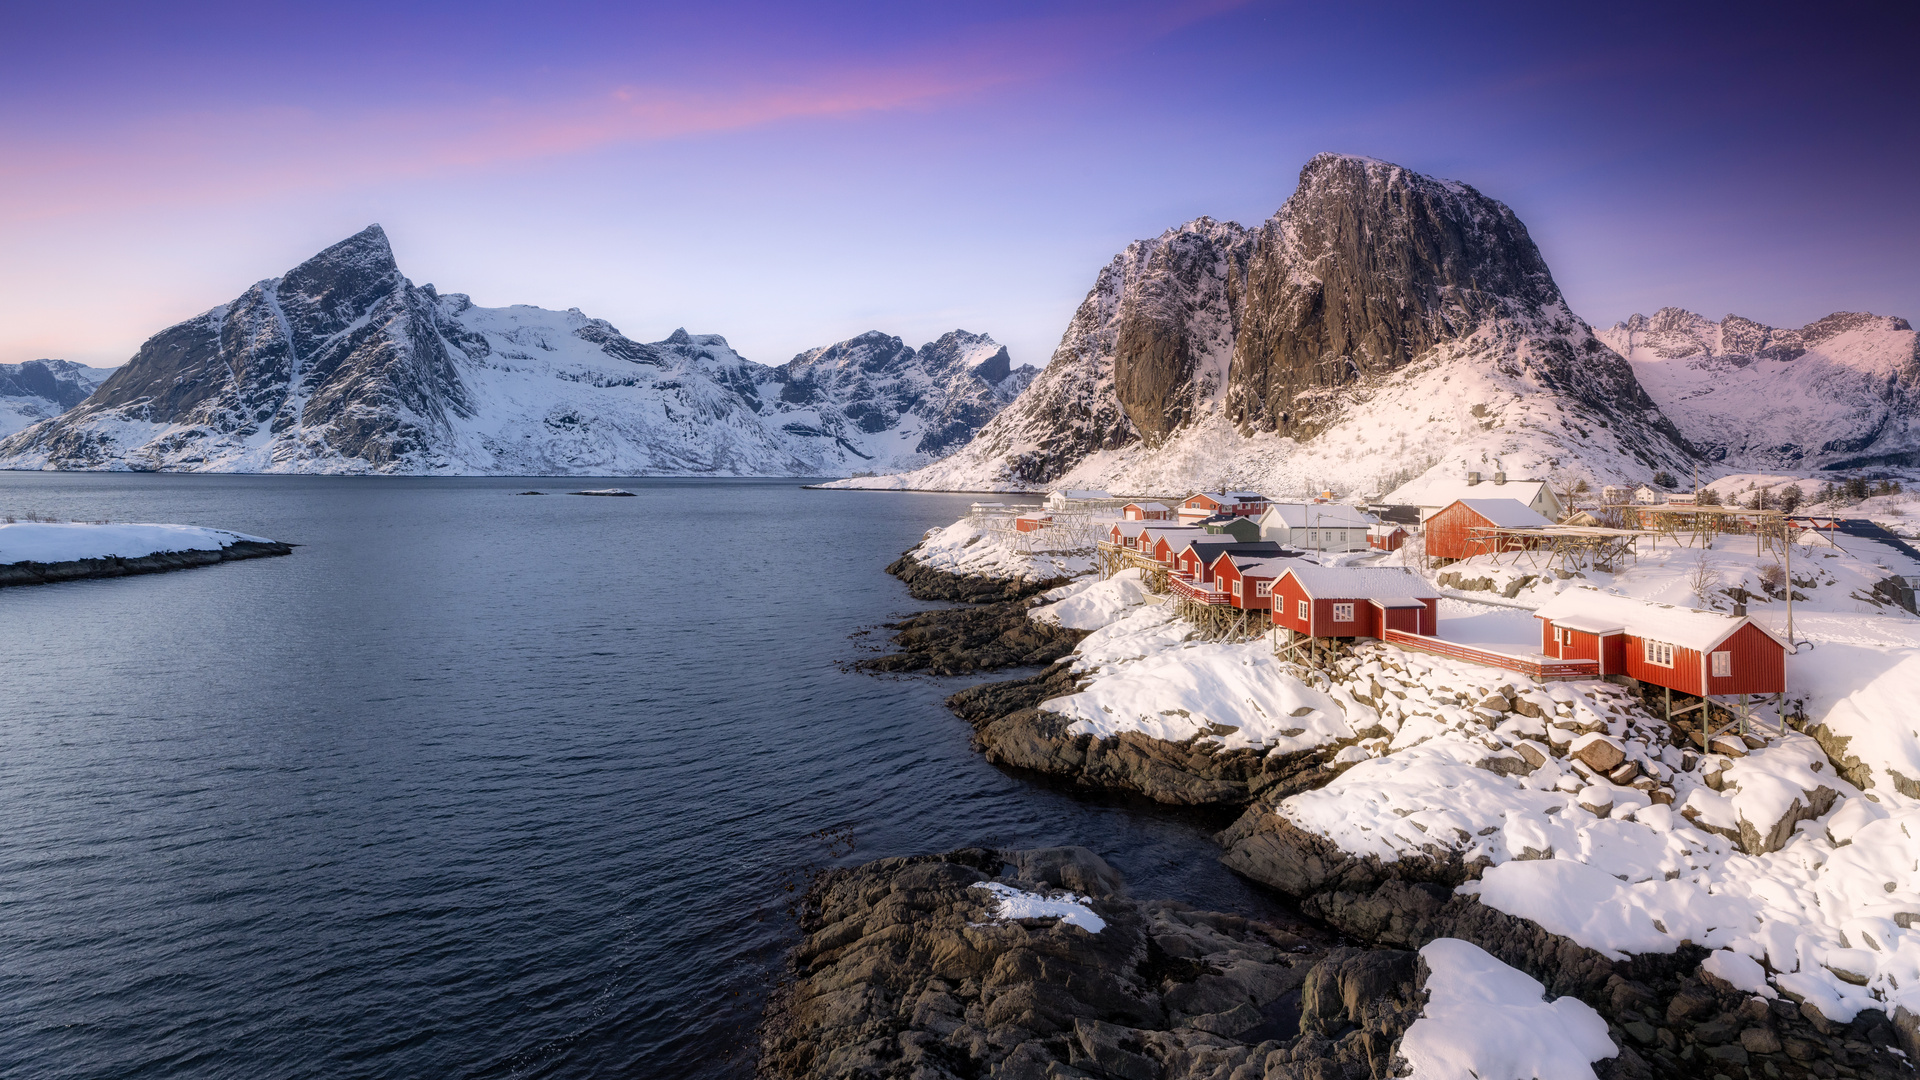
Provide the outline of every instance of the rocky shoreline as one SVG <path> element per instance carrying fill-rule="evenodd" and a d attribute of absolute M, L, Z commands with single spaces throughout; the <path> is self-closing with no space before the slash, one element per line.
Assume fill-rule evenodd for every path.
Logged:
<path fill-rule="evenodd" d="M 26 561 L 0 565 L 0 586 L 36 585 L 94 578 L 106 578 L 180 570 L 231 561 L 292 554 L 293 545 L 271 541 L 263 542 L 242 540 L 221 548 L 156 553 L 137 557 L 103 557 L 48 563 Z"/>
<path fill-rule="evenodd" d="M 1920 1056 L 1920 1019 L 1868 1009 L 1842 1025 L 1811 1004 L 1742 992 L 1700 966 L 1708 951 L 1695 945 L 1617 959 L 1454 891 L 1483 870 L 1444 844 L 1390 862 L 1352 855 L 1272 810 L 1284 798 L 1324 786 L 1345 771 L 1330 746 L 1290 753 L 1229 749 L 1201 736 L 1179 744 L 1128 731 L 1106 739 L 1067 731 L 1073 721 L 1037 706 L 1082 689 L 1061 638 L 1048 641 L 1062 658 L 1040 673 L 966 688 L 947 699 L 990 763 L 1045 774 L 1091 790 L 1132 792 L 1171 805 L 1245 808 L 1216 838 L 1229 869 L 1292 899 L 1325 930 L 1313 938 L 1171 903 L 1130 899 L 1112 869 L 1078 848 L 1029 853 L 972 851 L 882 861 L 825 875 L 806 899 L 791 984 L 775 998 L 762 1034 L 765 1077 L 927 1077 L 1351 1078 L 1405 1075 L 1396 1045 L 1422 1007 L 1427 970 L 1416 951 L 1441 938 L 1465 942 L 1597 1012 L 1617 1053 L 1592 1065 L 1596 1077 L 1725 1077 L 1729 1080 L 1909 1075 Z M 1022 641 L 1026 602 L 1004 602 L 895 624 L 918 668 L 947 672 L 989 670 Z M 1058 921 L 991 919 L 989 882 L 1042 894 L 1070 891 L 1107 922 L 1102 941 Z M 1501 688 L 1475 698 L 1441 688 L 1441 704 L 1509 716 L 1548 732 L 1574 719 L 1532 690 Z M 1482 768 L 1527 770 L 1564 749 L 1574 730 L 1491 756 Z M 1359 703 L 1383 709 L 1396 684 L 1389 669 L 1350 691 Z M 986 591 L 908 566 L 904 572 L 949 596 Z M 1668 788 L 1645 773 L 1636 781 L 1657 803 Z M 1370 725 L 1339 745 L 1389 734 Z M 1380 667 L 1348 658 L 1349 677 Z"/>
<path fill-rule="evenodd" d="M 911 549 L 886 567 L 886 572 L 902 581 L 907 587 L 910 596 L 917 600 L 975 603 L 1022 600 L 1068 583 L 1067 578 L 1055 578 L 1038 581 L 956 574 L 923 564 L 915 559 Z"/>

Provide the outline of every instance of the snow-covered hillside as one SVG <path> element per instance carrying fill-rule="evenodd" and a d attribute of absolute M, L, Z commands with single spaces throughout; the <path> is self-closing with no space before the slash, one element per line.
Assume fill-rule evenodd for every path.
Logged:
<path fill-rule="evenodd" d="M 1228 483 L 1283 497 L 1329 487 L 1342 494 L 1383 492 L 1427 471 L 1487 471 L 1595 482 L 1641 479 L 1660 469 L 1683 471 L 1694 460 L 1683 439 L 1636 382 L 1632 369 L 1568 309 L 1525 228 L 1508 208 L 1467 186 L 1366 159 L 1321 154 L 1306 166 L 1294 196 L 1257 232 L 1203 218 L 1131 246 L 1102 271 L 1051 360 L 1029 391 L 953 457 L 909 474 L 849 481 L 851 487 L 1028 491 L 1047 484 L 1160 494 Z"/>
<path fill-rule="evenodd" d="M 1726 465 L 1757 469 L 1803 469 L 1920 464 L 1920 337 L 1904 319 L 1861 313 L 1836 313 L 1799 329 L 1777 329 L 1732 314 L 1717 323 L 1683 309 L 1667 307 L 1649 317 L 1637 314 L 1597 335 L 1631 362 L 1641 385 L 1695 447 Z"/>
<path fill-rule="evenodd" d="M 113 369 L 89 367 L 65 360 L 43 359 L 11 364 L 0 364 L 0 437 L 8 436 L 41 420 L 57 416 L 81 402 L 111 374 Z"/>
<path fill-rule="evenodd" d="M 632 341 L 603 319 L 527 306 L 490 308 L 410 282 L 398 269 L 383 231 L 375 225 L 226 305 L 159 333 L 79 407 L 0 442 L 0 467 L 255 472 L 638 475 L 831 475 L 919 466 L 965 438 L 1022 386 L 1032 369 L 1011 369 L 1004 350 L 985 335 L 956 331 L 918 351 L 877 333 L 805 354 L 779 369 L 746 361 L 719 336 L 676 333 L 651 345 Z"/>

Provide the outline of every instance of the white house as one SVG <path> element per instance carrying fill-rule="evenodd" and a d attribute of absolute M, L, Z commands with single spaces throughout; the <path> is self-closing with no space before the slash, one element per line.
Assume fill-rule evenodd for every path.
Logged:
<path fill-rule="evenodd" d="M 1046 499 L 1047 508 L 1053 510 L 1063 510 L 1093 502 L 1109 501 L 1111 497 L 1106 490 L 1086 490 L 1060 489 L 1049 492 Z"/>
<path fill-rule="evenodd" d="M 1461 499 L 1512 499 L 1520 502 L 1550 521 L 1559 521 L 1565 514 L 1565 506 L 1545 480 L 1510 479 L 1502 472 L 1492 473 L 1490 477 L 1478 472 L 1468 472 L 1461 476 L 1427 475 L 1412 481 L 1389 494 L 1383 502 L 1418 506 L 1423 522 L 1433 514 Z"/>
<path fill-rule="evenodd" d="M 1262 540 L 1273 541 L 1290 548 L 1331 552 L 1367 550 L 1369 529 L 1378 523 L 1375 517 L 1355 507 L 1334 503 L 1273 503 L 1257 520 Z"/>
<path fill-rule="evenodd" d="M 1666 494 L 1644 483 L 1633 489 L 1633 501 L 1638 504 L 1645 505 L 1660 505 L 1666 501 Z"/>

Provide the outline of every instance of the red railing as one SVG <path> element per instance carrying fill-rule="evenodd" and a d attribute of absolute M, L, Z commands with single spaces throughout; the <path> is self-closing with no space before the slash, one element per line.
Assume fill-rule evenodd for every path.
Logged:
<path fill-rule="evenodd" d="M 1540 660 L 1482 649 L 1441 639 L 1388 628 L 1383 639 L 1390 644 L 1456 659 L 1515 671 L 1538 678 L 1549 679 L 1591 678 L 1597 676 L 1597 662 L 1590 660 Z"/>
<path fill-rule="evenodd" d="M 1169 574 L 1168 582 L 1170 591 L 1183 598 L 1206 605 L 1228 605 L 1231 601 L 1229 594 L 1223 591 L 1214 591 L 1206 585 L 1195 585 L 1185 578 Z"/>

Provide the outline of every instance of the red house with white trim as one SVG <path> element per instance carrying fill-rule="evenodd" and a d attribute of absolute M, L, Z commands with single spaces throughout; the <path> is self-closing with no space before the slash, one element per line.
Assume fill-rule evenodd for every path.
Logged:
<path fill-rule="evenodd" d="M 1122 519 L 1132 521 L 1170 521 L 1173 517 L 1173 511 L 1164 504 L 1156 502 L 1147 502 L 1143 503 L 1129 503 L 1122 507 Z"/>
<path fill-rule="evenodd" d="M 1548 658 L 1597 660 L 1599 676 L 1620 675 L 1696 696 L 1782 693 L 1785 689 L 1785 644 L 1749 618 L 1651 603 L 1582 587 L 1562 592 L 1535 611 L 1541 622 L 1542 651 Z"/>
<path fill-rule="evenodd" d="M 1208 492 L 1203 491 L 1190 496 L 1183 501 L 1178 511 L 1179 520 L 1189 522 L 1215 516 L 1231 516 L 1254 517 L 1264 512 L 1269 505 L 1269 500 L 1259 493 L 1240 491 Z"/>
<path fill-rule="evenodd" d="M 1507 535 L 1495 537 L 1487 529 L 1537 529 L 1549 526 L 1553 523 L 1520 501 L 1513 499 L 1458 499 L 1430 516 L 1426 523 L 1426 553 L 1429 557 L 1454 560 L 1501 551 L 1514 551 L 1538 547 L 1540 538 Z"/>
<path fill-rule="evenodd" d="M 1171 570 L 1193 584 L 1202 585 L 1212 581 L 1212 567 L 1224 553 L 1258 557 L 1278 557 L 1284 552 L 1278 543 L 1267 541 L 1242 542 L 1228 534 L 1201 533 L 1192 539 L 1182 538 L 1174 542 L 1180 545 L 1176 551 Z"/>
<path fill-rule="evenodd" d="M 1388 628 L 1432 637 L 1436 632 L 1439 596 L 1420 575 L 1405 567 L 1331 567 L 1292 562 L 1272 585 L 1274 625 L 1308 636 L 1326 638 L 1381 637 Z"/>
<path fill-rule="evenodd" d="M 1215 591 L 1228 593 L 1230 606 L 1244 610 L 1270 610 L 1273 584 L 1279 576 L 1295 563 L 1293 559 L 1270 556 L 1223 553 L 1215 557 L 1210 569 Z"/>
<path fill-rule="evenodd" d="M 1150 524 L 1141 535 L 1138 546 L 1142 554 L 1152 558 L 1162 566 L 1171 569 L 1179 552 L 1184 549 L 1194 536 L 1212 536 L 1199 527 L 1166 523 Z"/>
<path fill-rule="evenodd" d="M 1367 544 L 1370 549 L 1389 552 L 1400 550 L 1409 535 L 1403 525 L 1391 523 L 1379 523 L 1368 528 Z"/>
<path fill-rule="evenodd" d="M 1051 526 L 1054 520 L 1052 514 L 1042 514 L 1034 513 L 1017 516 L 1014 520 L 1016 532 L 1035 532 Z"/>

